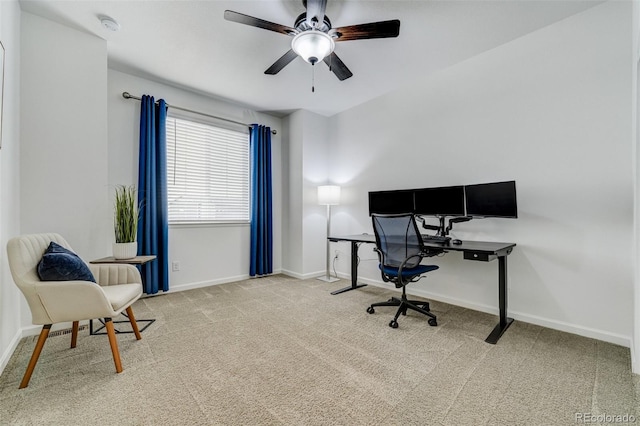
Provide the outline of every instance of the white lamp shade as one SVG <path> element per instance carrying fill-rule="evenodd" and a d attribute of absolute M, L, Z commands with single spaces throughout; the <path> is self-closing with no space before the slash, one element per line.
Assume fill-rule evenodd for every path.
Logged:
<path fill-rule="evenodd" d="M 293 39 L 291 45 L 293 51 L 303 58 L 306 62 L 314 64 L 317 62 L 321 61 L 335 49 L 335 42 L 328 34 L 315 30 L 307 30 L 296 35 Z"/>
<path fill-rule="evenodd" d="M 340 186 L 334 185 L 325 185 L 321 186 L 318 186 L 318 204 L 323 205 L 338 205 L 340 200 Z"/>

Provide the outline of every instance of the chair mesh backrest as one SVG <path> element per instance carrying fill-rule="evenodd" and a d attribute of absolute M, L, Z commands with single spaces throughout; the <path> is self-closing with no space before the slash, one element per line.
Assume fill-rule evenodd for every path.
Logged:
<path fill-rule="evenodd" d="M 372 215 L 373 226 L 376 238 L 377 249 L 382 252 L 382 259 L 384 266 L 399 267 L 406 258 L 417 255 L 421 252 L 422 244 L 422 239 L 417 227 L 413 214 L 393 215 L 377 215 Z M 418 265 L 421 261 L 421 257 L 416 257 L 410 261 L 404 266 L 410 268 Z"/>

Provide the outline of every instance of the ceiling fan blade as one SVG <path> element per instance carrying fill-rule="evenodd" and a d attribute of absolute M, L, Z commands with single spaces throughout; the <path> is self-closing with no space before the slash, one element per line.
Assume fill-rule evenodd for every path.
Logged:
<path fill-rule="evenodd" d="M 333 29 L 329 31 L 329 34 L 333 36 L 335 42 L 355 40 L 381 38 L 397 37 L 399 35 L 400 21 L 396 19 L 396 20 L 383 21 L 357 25 L 347 26 Z"/>
<path fill-rule="evenodd" d="M 281 57 L 264 72 L 265 74 L 274 75 L 280 71 L 287 65 L 295 59 L 298 55 L 291 49 Z"/>
<path fill-rule="evenodd" d="M 306 0 L 306 20 L 308 25 L 313 28 L 317 25 L 321 25 L 323 22 L 325 14 L 327 0 Z"/>
<path fill-rule="evenodd" d="M 297 32 L 295 29 L 284 25 L 274 23 L 254 17 L 229 10 L 225 10 L 224 17 L 226 20 L 239 23 L 264 29 L 280 33 L 285 35 L 294 36 Z"/>
<path fill-rule="evenodd" d="M 324 62 L 329 66 L 331 71 L 335 74 L 337 78 L 341 81 L 345 80 L 349 78 L 353 75 L 352 73 L 342 61 L 333 51 L 331 54 L 324 58 Z"/>

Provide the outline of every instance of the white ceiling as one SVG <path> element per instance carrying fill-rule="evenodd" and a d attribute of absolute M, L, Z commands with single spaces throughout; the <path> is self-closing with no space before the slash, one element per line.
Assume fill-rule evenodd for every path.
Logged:
<path fill-rule="evenodd" d="M 328 0 L 326 13 L 334 27 L 394 19 L 402 21 L 398 38 L 337 42 L 335 52 L 355 75 L 341 83 L 322 62 L 315 69 L 315 93 L 311 93 L 312 67 L 298 57 L 274 77 L 263 72 L 290 48 L 290 37 L 277 33 L 224 20 L 223 13 L 227 9 L 293 27 L 295 18 L 304 11 L 301 0 L 222 1 L 186 0 L 94 1 L 20 0 L 22 10 L 50 19 L 107 40 L 109 66 L 118 70 L 246 105 L 258 111 L 282 115 L 298 109 L 304 109 L 328 116 L 345 110 L 404 85 L 415 83 L 430 74 L 596 5 L 602 1 L 567 0 L 435 1 L 428 0 L 348 1 Z M 109 15 L 122 26 L 119 32 L 110 32 L 100 25 L 99 15 Z"/>

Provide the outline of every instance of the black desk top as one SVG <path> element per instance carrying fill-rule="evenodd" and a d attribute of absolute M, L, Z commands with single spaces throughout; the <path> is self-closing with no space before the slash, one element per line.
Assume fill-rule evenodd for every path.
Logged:
<path fill-rule="evenodd" d="M 475 241 L 464 241 L 460 244 L 446 243 L 441 243 L 430 241 L 422 243 L 426 247 L 453 251 L 486 253 L 500 255 L 504 255 L 509 254 L 512 249 L 517 244 L 513 243 L 497 242 Z M 345 241 L 367 243 L 375 243 L 375 235 L 371 234 L 352 234 L 354 235 L 334 236 L 329 236 L 328 239 L 335 242 L 340 241 Z"/>
<path fill-rule="evenodd" d="M 355 234 L 351 235 L 335 236 L 330 236 L 327 238 L 331 241 L 350 241 L 366 243 L 375 243 L 375 235 L 371 234 Z"/>

